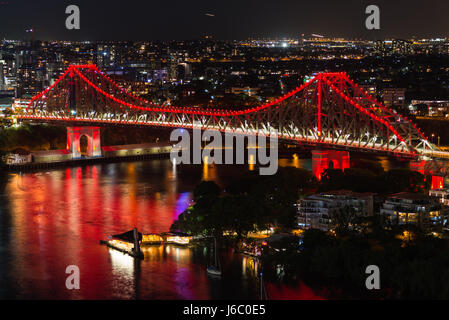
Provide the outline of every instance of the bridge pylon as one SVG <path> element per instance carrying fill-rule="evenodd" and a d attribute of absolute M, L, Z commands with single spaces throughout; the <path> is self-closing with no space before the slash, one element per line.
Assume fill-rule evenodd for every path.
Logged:
<path fill-rule="evenodd" d="M 350 155 L 348 151 L 327 150 L 317 149 L 312 151 L 312 169 L 313 173 L 318 180 L 321 180 L 323 172 L 327 169 L 339 169 L 344 171 L 350 167 Z"/>
<path fill-rule="evenodd" d="M 67 127 L 67 150 L 71 152 L 73 159 L 79 159 L 83 157 L 81 146 L 81 142 L 82 137 L 87 137 L 87 148 L 86 152 L 84 156 L 89 158 L 98 157 L 102 156 L 101 144 L 100 133 L 100 127 Z"/>
<path fill-rule="evenodd" d="M 418 172 L 426 176 L 432 176 L 431 186 L 431 190 L 440 189 L 444 188 L 444 176 L 446 175 L 444 170 L 445 166 L 443 162 L 430 159 L 419 158 L 421 159 L 410 161 L 410 169 L 413 171 Z"/>

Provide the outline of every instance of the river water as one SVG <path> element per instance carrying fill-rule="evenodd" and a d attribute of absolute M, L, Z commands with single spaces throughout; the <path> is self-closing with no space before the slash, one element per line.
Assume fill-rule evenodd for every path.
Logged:
<path fill-rule="evenodd" d="M 174 168 L 169 160 L 148 160 L 150 161 L 114 163 L 10 175 L 5 188 L 0 189 L 0 299 L 239 299 L 258 299 L 259 289 L 254 261 L 250 258 L 229 253 L 222 257 L 224 272 L 222 279 L 214 279 L 207 276 L 205 270 L 208 255 L 204 248 L 189 249 L 172 246 L 144 248 L 145 260 L 136 263 L 131 257 L 98 244 L 110 235 L 124 232 L 136 227 L 143 233 L 158 233 L 168 231 L 171 224 L 192 202 L 191 192 L 201 180 L 212 180 L 223 186 L 250 169 L 243 166 L 187 166 Z M 291 289 L 268 284 L 268 297 L 278 299 L 310 299 L 319 298 L 308 288 L 301 286 Z M 80 268 L 81 290 L 67 291 L 65 284 L 67 276 L 66 267 L 74 264 Z M 296 158 L 279 160 L 281 166 L 293 166 L 311 169 L 311 161 Z M 388 160 L 382 160 L 384 165 L 388 166 Z"/>

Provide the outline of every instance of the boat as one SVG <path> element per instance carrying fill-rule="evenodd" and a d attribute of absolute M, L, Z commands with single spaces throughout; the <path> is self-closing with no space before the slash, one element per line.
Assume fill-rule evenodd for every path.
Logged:
<path fill-rule="evenodd" d="M 223 275 L 222 274 L 221 270 L 220 270 L 213 266 L 209 266 L 207 269 L 207 273 L 210 275 L 219 276 Z"/>
<path fill-rule="evenodd" d="M 214 261 L 214 265 L 211 265 L 207 267 L 207 273 L 210 275 L 217 276 L 221 276 L 222 274 L 221 265 L 220 267 L 220 262 L 217 255 L 217 249 L 216 238 L 214 238 L 214 257 L 215 257 Z"/>
<path fill-rule="evenodd" d="M 161 235 L 165 240 L 165 243 L 168 244 L 180 246 L 189 246 L 192 239 L 192 237 L 186 234 L 182 233 L 165 233 Z"/>
<path fill-rule="evenodd" d="M 129 255 L 135 258 L 141 259 L 145 258 L 140 248 L 140 243 L 142 239 L 142 234 L 137 231 L 137 229 L 133 230 L 122 234 L 111 236 L 109 240 L 105 241 L 100 241 L 100 243 L 109 247 L 116 250 Z"/>
<path fill-rule="evenodd" d="M 146 246 L 161 245 L 164 243 L 164 239 L 161 235 L 157 234 L 143 234 L 142 237 L 141 246 Z"/>

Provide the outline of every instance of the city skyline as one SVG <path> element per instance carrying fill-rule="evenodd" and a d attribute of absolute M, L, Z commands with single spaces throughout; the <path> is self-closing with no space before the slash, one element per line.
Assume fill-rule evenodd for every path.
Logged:
<path fill-rule="evenodd" d="M 361 0 L 306 2 L 297 0 L 193 1 L 58 1 L 0 0 L 0 296 L 0 300 L 181 300 L 183 304 L 157 305 L 167 319 L 201 315 L 235 317 L 252 316 L 282 319 L 269 302 L 279 300 L 373 300 L 448 299 L 449 213 L 449 44 L 449 1 Z M 216 307 L 199 307 L 210 299 Z M 291 305 L 290 314 L 298 314 L 298 305 Z M 229 300 L 234 301 L 222 309 L 217 304 Z"/>
<path fill-rule="evenodd" d="M 198 39 L 208 35 L 221 40 L 256 38 L 298 38 L 302 35 L 320 34 L 329 37 L 360 38 L 368 40 L 391 38 L 406 38 L 447 37 L 447 33 L 440 30 L 449 30 L 449 22 L 444 15 L 449 9 L 449 3 L 437 0 L 428 1 L 425 6 L 421 1 L 397 1 L 393 3 L 383 0 L 376 2 L 381 12 L 381 30 L 372 31 L 365 29 L 366 7 L 374 3 L 353 0 L 342 3 L 326 0 L 318 4 L 282 0 L 273 5 L 268 1 L 248 1 L 244 3 L 229 1 L 224 4 L 201 1 L 185 3 L 181 2 L 159 3 L 141 3 L 134 1 L 128 1 L 126 7 L 119 1 L 100 1 L 90 2 L 83 0 L 77 2 L 81 12 L 81 29 L 74 31 L 65 29 L 65 8 L 72 3 L 67 1 L 47 1 L 36 3 L 26 0 L 0 3 L 0 38 L 13 39 L 31 38 L 25 31 L 33 29 L 35 39 L 47 40 L 90 41 L 113 40 L 165 40 Z"/>

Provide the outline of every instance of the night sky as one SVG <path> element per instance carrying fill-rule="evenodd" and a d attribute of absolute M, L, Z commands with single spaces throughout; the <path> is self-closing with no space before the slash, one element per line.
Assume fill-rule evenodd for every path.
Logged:
<path fill-rule="evenodd" d="M 103 0 L 0 0 L 0 38 L 13 39 L 23 39 L 27 36 L 25 32 L 26 28 L 34 28 L 36 39 L 49 40 L 53 39 L 66 40 L 152 40 L 197 39 L 209 34 L 218 39 L 239 39 L 271 37 L 299 37 L 303 32 L 307 36 L 312 33 L 351 38 L 378 39 L 388 37 L 404 38 L 419 37 L 449 37 L 449 0 L 443 0 L 252 0 L 111 0 L 107 1 Z M 369 31 L 365 29 L 365 8 L 371 4 L 377 4 L 381 10 L 381 31 Z M 65 7 L 71 4 L 79 5 L 81 12 L 81 31 L 70 31 L 65 28 Z M 207 13 L 215 14 L 215 17 L 208 16 Z"/>

